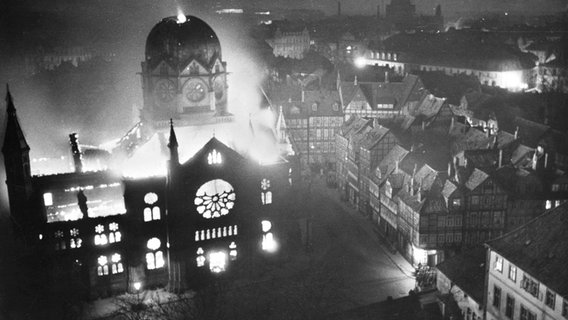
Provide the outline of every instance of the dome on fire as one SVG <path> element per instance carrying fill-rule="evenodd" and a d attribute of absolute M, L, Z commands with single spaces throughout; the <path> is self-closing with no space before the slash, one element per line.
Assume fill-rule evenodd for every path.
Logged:
<path fill-rule="evenodd" d="M 169 17 L 165 18 L 153 27 L 147 38 L 146 45 L 146 62 L 150 68 L 156 67 L 161 61 L 165 61 L 171 66 L 175 68 L 182 68 L 193 59 L 208 67 L 217 57 L 221 59 L 221 48 L 219 40 L 212 28 L 205 21 L 193 16 L 182 16 L 178 17 Z"/>

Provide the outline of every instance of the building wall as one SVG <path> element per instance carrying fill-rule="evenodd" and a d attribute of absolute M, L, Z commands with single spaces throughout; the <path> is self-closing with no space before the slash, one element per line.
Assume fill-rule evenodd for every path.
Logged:
<path fill-rule="evenodd" d="M 506 319 L 522 319 L 521 314 L 521 306 L 522 306 L 537 317 L 535 319 L 543 320 L 562 319 L 567 317 L 562 315 L 563 304 L 567 303 L 568 297 L 562 297 L 553 292 L 555 297 L 553 308 L 546 305 L 546 299 L 547 291 L 551 292 L 543 283 L 538 282 L 538 275 L 533 276 L 528 274 L 513 263 L 505 259 L 493 250 L 489 249 L 489 267 L 486 296 L 487 306 L 487 320 Z M 523 288 L 524 283 L 523 279 L 525 276 L 533 280 L 537 284 L 538 288 L 531 293 L 527 290 Z M 512 317 L 507 316 L 506 312 L 507 296 L 514 298 L 513 315 Z M 495 291 L 495 287 L 500 289 L 500 298 L 496 298 Z M 510 272 L 511 268 L 516 268 L 515 276 Z M 502 259 L 499 264 L 497 258 Z"/>
<path fill-rule="evenodd" d="M 472 297 L 465 292 L 443 273 L 439 270 L 437 270 L 436 277 L 436 287 L 438 291 L 442 294 L 451 294 L 453 298 L 456 302 L 462 313 L 464 320 L 479 320 L 483 319 L 484 311 L 482 307 L 482 302 L 475 301 Z"/>

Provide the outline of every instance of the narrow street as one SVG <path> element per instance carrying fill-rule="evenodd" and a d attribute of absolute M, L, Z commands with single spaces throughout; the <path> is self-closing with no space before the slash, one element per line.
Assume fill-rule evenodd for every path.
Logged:
<path fill-rule="evenodd" d="M 374 233 L 371 221 L 349 207 L 339 199 L 339 195 L 336 189 L 331 189 L 326 186 L 324 178 L 317 176 L 313 180 L 309 206 L 313 213 L 313 255 L 319 255 L 328 263 L 334 265 L 345 280 L 344 294 L 356 305 L 364 305 L 385 300 L 390 296 L 394 298 L 408 295 L 409 291 L 414 288 L 415 280 L 412 275 L 413 267 L 399 254 L 392 254 Z"/>

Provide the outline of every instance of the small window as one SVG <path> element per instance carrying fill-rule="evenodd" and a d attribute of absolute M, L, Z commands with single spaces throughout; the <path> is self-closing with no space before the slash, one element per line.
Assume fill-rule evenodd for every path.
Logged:
<path fill-rule="evenodd" d="M 501 288 L 497 287 L 499 286 L 494 286 L 493 301 L 493 306 L 498 309 L 500 308 L 501 296 Z"/>
<path fill-rule="evenodd" d="M 562 306 L 562 316 L 565 316 L 563 317 L 568 318 L 568 302 L 565 300 L 564 299 Z"/>
<path fill-rule="evenodd" d="M 517 270 L 516 266 L 513 265 L 509 265 L 509 279 L 510 279 L 514 282 L 516 282 L 516 278 Z"/>
<path fill-rule="evenodd" d="M 503 271 L 503 258 L 497 255 L 496 254 L 496 259 L 494 265 L 494 270 L 495 270 L 502 273 Z"/>
<path fill-rule="evenodd" d="M 214 149 L 208 154 L 207 160 L 209 165 L 217 165 L 222 164 L 222 157 L 221 153 L 220 153 Z"/>
<path fill-rule="evenodd" d="M 549 290 L 547 290 L 546 295 L 545 305 L 554 310 L 555 306 L 555 300 L 556 294 L 553 292 Z"/>
<path fill-rule="evenodd" d="M 513 319 L 514 312 L 514 308 L 515 300 L 514 298 L 507 294 L 505 314 L 508 318 Z"/>
<path fill-rule="evenodd" d="M 521 305 L 520 312 L 520 319 L 523 320 L 536 320 L 536 314 L 528 310 L 525 306 Z"/>

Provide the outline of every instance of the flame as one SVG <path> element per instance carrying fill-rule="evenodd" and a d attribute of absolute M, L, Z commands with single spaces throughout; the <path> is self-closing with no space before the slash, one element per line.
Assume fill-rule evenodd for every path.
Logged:
<path fill-rule="evenodd" d="M 186 16 L 181 10 L 182 9 L 178 9 L 177 20 L 178 24 L 182 24 L 186 22 L 187 21 L 187 17 Z"/>

